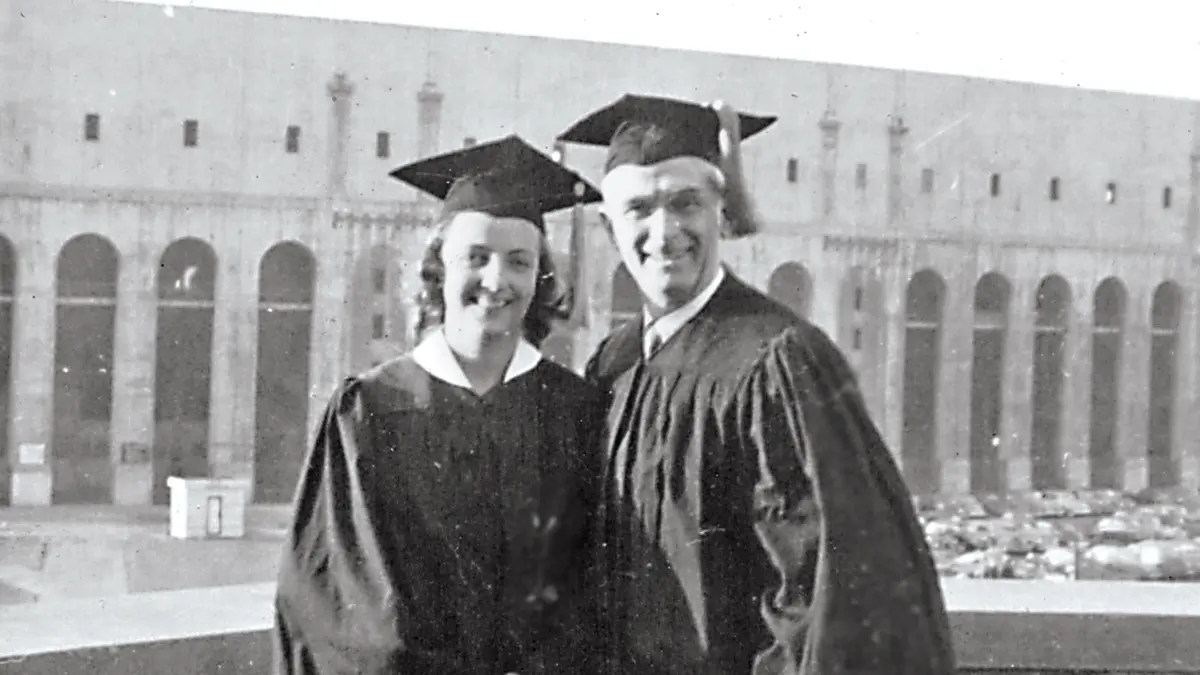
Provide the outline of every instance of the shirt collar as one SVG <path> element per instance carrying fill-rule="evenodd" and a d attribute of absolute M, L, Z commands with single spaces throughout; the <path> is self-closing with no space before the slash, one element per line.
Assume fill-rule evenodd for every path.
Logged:
<path fill-rule="evenodd" d="M 683 306 L 654 320 L 644 310 L 643 317 L 643 347 L 648 346 L 652 331 L 657 336 L 660 344 L 665 343 L 678 332 L 690 321 L 698 315 L 711 300 L 724 280 L 726 275 L 722 265 L 714 278 L 705 289 Z"/>
<path fill-rule="evenodd" d="M 451 350 L 442 327 L 427 334 L 412 352 L 412 360 L 430 375 L 451 385 L 467 389 L 472 388 L 457 358 Z M 502 380 L 506 383 L 534 369 L 542 359 L 542 353 L 526 340 L 520 339 Z"/>

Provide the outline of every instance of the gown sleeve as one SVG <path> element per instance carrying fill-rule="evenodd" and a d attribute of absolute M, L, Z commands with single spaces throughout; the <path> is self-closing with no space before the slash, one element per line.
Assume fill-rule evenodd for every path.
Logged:
<path fill-rule="evenodd" d="M 272 637 L 275 675 L 377 675 L 400 673 L 436 673 L 450 675 L 468 675 L 457 656 L 424 647 L 419 635 L 428 634 L 429 610 L 415 602 L 402 564 L 384 552 L 395 548 L 395 539 L 375 489 L 374 463 L 369 455 L 373 429 L 362 382 L 349 379 L 330 401 L 304 465 L 294 504 L 294 516 L 279 572 Z"/>
<path fill-rule="evenodd" d="M 878 431 L 870 419 L 849 366 L 832 342 L 815 327 L 801 326 L 788 329 L 769 345 L 737 394 L 738 425 L 747 462 L 754 462 L 754 530 L 776 578 L 762 596 L 761 612 L 773 642 L 756 657 L 754 675 L 837 675 L 872 672 L 948 675 L 954 672 L 949 626 L 933 560 L 898 469 Z"/>

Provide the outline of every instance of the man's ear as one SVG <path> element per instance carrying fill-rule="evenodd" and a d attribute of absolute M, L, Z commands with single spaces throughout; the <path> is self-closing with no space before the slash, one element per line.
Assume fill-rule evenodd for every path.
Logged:
<path fill-rule="evenodd" d="M 597 211 L 600 219 L 603 224 L 611 242 L 613 240 L 613 233 L 612 222 L 607 212 L 606 205 L 602 204 L 598 206 Z"/>

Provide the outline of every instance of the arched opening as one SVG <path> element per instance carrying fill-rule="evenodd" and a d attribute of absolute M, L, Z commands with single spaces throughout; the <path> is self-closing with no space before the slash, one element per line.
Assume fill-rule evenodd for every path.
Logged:
<path fill-rule="evenodd" d="M 292 242 L 276 244 L 263 256 L 260 267 L 258 326 L 255 457 L 255 501 L 262 503 L 283 503 L 292 499 L 306 450 L 312 315 L 316 266 L 312 253 L 302 245 Z"/>
<path fill-rule="evenodd" d="M 970 422 L 971 492 L 999 492 L 1005 489 L 1001 460 L 1004 356 L 1011 288 L 1006 278 L 997 273 L 988 273 L 981 278 L 975 288 L 974 311 L 973 350 L 971 378 Z"/>
<path fill-rule="evenodd" d="M 1031 468 L 1033 488 L 1042 490 L 1066 488 L 1065 464 L 1060 444 L 1066 335 L 1069 321 L 1071 299 L 1069 284 L 1063 277 L 1055 275 L 1044 279 L 1038 287 L 1035 302 L 1035 318 L 1032 383 Z"/>
<path fill-rule="evenodd" d="M 111 502 L 112 468 L 110 447 L 113 389 L 113 360 L 119 254 L 105 237 L 85 233 L 68 241 L 61 250 L 57 263 L 57 289 L 53 423 L 51 443 L 52 501 L 58 504 L 99 504 Z"/>
<path fill-rule="evenodd" d="M 642 303 L 640 293 L 632 276 L 622 262 L 616 269 L 612 283 L 612 295 L 610 328 L 614 330 L 631 321 L 641 321 Z"/>
<path fill-rule="evenodd" d="M 1094 299 L 1093 318 L 1090 436 L 1089 460 L 1092 488 L 1119 488 L 1120 484 L 1116 461 L 1116 443 L 1120 393 L 1120 372 L 1122 356 L 1124 317 L 1126 304 L 1126 291 L 1119 279 L 1107 278 L 1097 287 Z"/>
<path fill-rule="evenodd" d="M 210 407 L 216 266 L 216 256 L 210 245 L 198 239 L 188 238 L 171 243 L 161 256 L 157 278 L 157 325 L 153 456 L 154 472 L 153 500 L 155 504 L 167 504 L 170 496 L 165 482 L 169 476 L 198 477 L 208 476 L 208 424 Z"/>
<path fill-rule="evenodd" d="M 0 236 L 0 420 L 3 424 L 0 434 L 0 506 L 10 505 L 11 468 L 9 464 L 9 430 L 11 426 L 10 392 L 11 384 L 11 367 L 13 348 L 13 314 L 16 285 L 16 257 L 14 247 L 7 238 Z"/>
<path fill-rule="evenodd" d="M 802 318 L 809 319 L 811 311 L 812 279 L 809 273 L 803 265 L 793 262 L 787 262 L 778 267 L 771 275 L 768 281 L 768 295 L 789 308 Z"/>
<path fill-rule="evenodd" d="M 938 385 L 945 283 L 937 273 L 931 270 L 921 270 L 912 277 L 906 290 L 905 352 L 902 401 L 903 411 L 903 429 L 901 453 L 906 480 L 915 494 L 932 494 L 940 490 L 937 457 L 937 431 Z"/>
<path fill-rule="evenodd" d="M 1176 392 L 1176 379 L 1178 335 L 1182 305 L 1182 294 L 1178 285 L 1169 281 L 1159 285 L 1154 294 L 1152 304 L 1149 397 L 1148 462 L 1148 479 L 1151 487 L 1170 487 L 1178 484 L 1178 470 L 1172 442 L 1175 421 L 1173 415 Z"/>

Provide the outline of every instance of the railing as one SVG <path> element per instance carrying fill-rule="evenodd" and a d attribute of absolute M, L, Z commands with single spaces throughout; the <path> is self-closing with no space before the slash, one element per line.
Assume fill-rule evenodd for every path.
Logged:
<path fill-rule="evenodd" d="M 1064 673 L 1200 673 L 1200 585 L 1147 583 L 944 580 L 944 587 L 951 614 L 958 660 L 963 673 L 1005 673 L 1009 675 Z M 72 675 L 101 674 L 261 675 L 269 672 L 273 587 L 270 583 L 122 596 L 82 601 L 0 607 L 0 673 Z"/>

